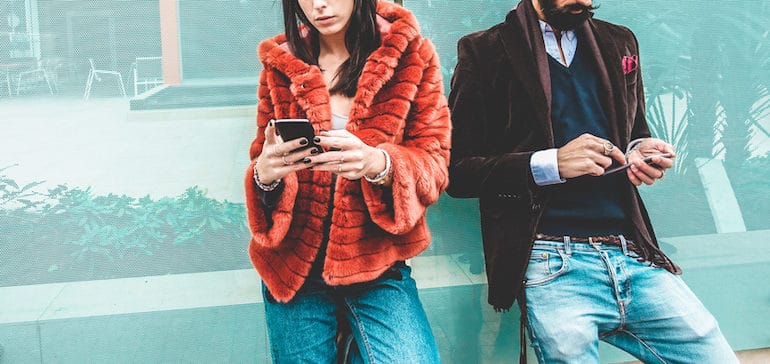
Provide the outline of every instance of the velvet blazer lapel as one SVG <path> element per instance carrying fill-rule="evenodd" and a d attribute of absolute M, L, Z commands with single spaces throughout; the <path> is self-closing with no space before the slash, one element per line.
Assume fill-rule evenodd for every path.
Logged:
<path fill-rule="evenodd" d="M 616 45 L 611 38 L 597 29 L 596 24 L 590 19 L 576 30 L 579 42 L 583 42 L 591 52 L 596 67 L 599 80 L 601 102 L 605 111 L 610 127 L 610 134 L 613 138 L 612 142 L 617 145 L 625 146 L 628 140 L 629 127 L 627 121 L 620 119 L 625 113 L 627 92 L 624 83 L 624 77 L 621 67 L 617 67 L 620 63 L 621 58 Z"/>
<path fill-rule="evenodd" d="M 548 147 L 554 147 L 554 134 L 551 121 L 551 82 L 547 56 L 542 35 L 535 11 L 530 0 L 522 0 L 513 12 L 509 13 L 506 19 L 506 25 L 514 30 L 510 32 L 501 32 L 503 47 L 512 63 L 513 71 L 520 79 L 533 99 L 538 117 L 538 122 L 547 137 Z M 515 34 L 522 35 L 517 38 Z"/>

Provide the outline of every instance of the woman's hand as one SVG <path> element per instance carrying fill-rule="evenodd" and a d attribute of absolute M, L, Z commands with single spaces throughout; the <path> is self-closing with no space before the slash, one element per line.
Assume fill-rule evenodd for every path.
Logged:
<path fill-rule="evenodd" d="M 264 141 L 262 152 L 257 159 L 256 170 L 259 177 L 259 182 L 263 184 L 268 185 L 292 172 L 308 168 L 313 166 L 309 157 L 320 153 L 316 148 L 306 148 L 302 150 L 294 151 L 307 145 L 310 142 L 305 138 L 301 138 L 285 142 L 276 133 L 275 125 L 272 119 L 265 128 L 265 143 Z"/>
<path fill-rule="evenodd" d="M 380 150 L 364 143 L 357 137 L 346 130 L 322 131 L 317 138 L 316 144 L 320 145 L 326 152 L 310 157 L 313 170 L 320 171 L 329 171 L 349 180 L 359 180 L 365 175 L 372 179 L 386 168 L 385 156 Z"/>
<path fill-rule="evenodd" d="M 675 155 L 673 146 L 657 138 L 645 138 L 628 156 L 628 163 L 632 165 L 627 170 L 628 177 L 631 183 L 637 186 L 643 184 L 652 185 L 658 179 L 662 179 L 664 175 L 664 171 L 673 166 L 673 159 Z M 653 157 L 649 164 L 641 160 L 646 157 L 659 155 L 659 154 L 669 153 L 670 157 Z"/>

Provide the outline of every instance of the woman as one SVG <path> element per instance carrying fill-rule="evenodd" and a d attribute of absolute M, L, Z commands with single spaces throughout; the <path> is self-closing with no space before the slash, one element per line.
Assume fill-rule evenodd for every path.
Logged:
<path fill-rule="evenodd" d="M 446 187 L 451 128 L 437 56 L 431 43 L 420 36 L 414 15 L 398 5 L 378 0 L 283 0 L 285 33 L 260 43 L 259 53 L 264 69 L 260 76 L 257 136 L 250 149 L 252 161 L 246 177 L 246 202 L 252 238 L 248 252 L 263 281 L 267 324 L 273 359 L 277 362 L 333 363 L 336 355 L 335 340 L 339 317 L 351 326 L 355 344 L 354 356 L 363 362 L 438 363 L 436 344 L 405 260 L 425 250 L 430 240 L 424 213 Z M 302 138 L 284 142 L 276 132 L 274 120 L 284 118 L 309 118 L 317 133 L 312 142 L 320 147 L 300 149 L 312 141 Z"/>

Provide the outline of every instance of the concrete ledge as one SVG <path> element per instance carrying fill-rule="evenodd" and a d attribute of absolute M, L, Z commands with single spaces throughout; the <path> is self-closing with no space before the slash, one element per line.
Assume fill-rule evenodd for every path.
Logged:
<path fill-rule="evenodd" d="M 160 109 L 158 110 L 134 110 L 126 112 L 126 120 L 131 122 L 148 121 L 172 121 L 185 120 L 208 119 L 248 118 L 256 118 L 256 104 L 252 105 L 240 106 L 193 108 Z"/>
<path fill-rule="evenodd" d="M 5 287 L 0 288 L 0 324 L 18 323 L 79 318 L 95 316 L 114 315 L 258 303 L 262 302 L 260 278 L 254 269 L 237 270 L 102 280 Z M 455 256 L 428 256 L 412 258 L 411 263 L 414 268 L 414 277 L 421 289 L 485 283 L 484 275 L 473 275 L 462 269 Z"/>

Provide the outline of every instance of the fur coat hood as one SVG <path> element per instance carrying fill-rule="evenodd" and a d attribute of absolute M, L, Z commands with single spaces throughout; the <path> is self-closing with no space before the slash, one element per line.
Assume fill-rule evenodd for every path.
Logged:
<path fill-rule="evenodd" d="M 259 46 L 259 57 L 264 66 L 258 91 L 257 135 L 250 148 L 251 163 L 245 177 L 247 217 L 252 237 L 249 247 L 251 260 L 273 297 L 282 302 L 288 302 L 303 284 L 322 243 L 326 221 L 331 221 L 322 277 L 329 285 L 346 285 L 375 279 L 396 262 L 415 256 L 428 246 L 430 239 L 425 217 L 426 208 L 436 201 L 447 186 L 450 142 L 450 123 L 438 59 L 432 43 L 420 36 L 417 21 L 409 11 L 392 3 L 379 0 L 377 8 L 381 33 L 381 45 L 368 58 L 361 76 L 346 129 L 366 143 L 386 150 L 391 155 L 393 184 L 389 189 L 373 185 L 363 180 L 348 180 L 341 178 L 333 179 L 330 173 L 304 170 L 285 176 L 283 192 L 273 210 L 266 210 L 261 201 L 261 192 L 254 182 L 252 168 L 265 140 L 263 130 L 271 118 L 308 118 L 316 129 L 331 129 L 330 96 L 319 68 L 305 63 L 289 52 L 284 34 L 265 40 Z"/>

